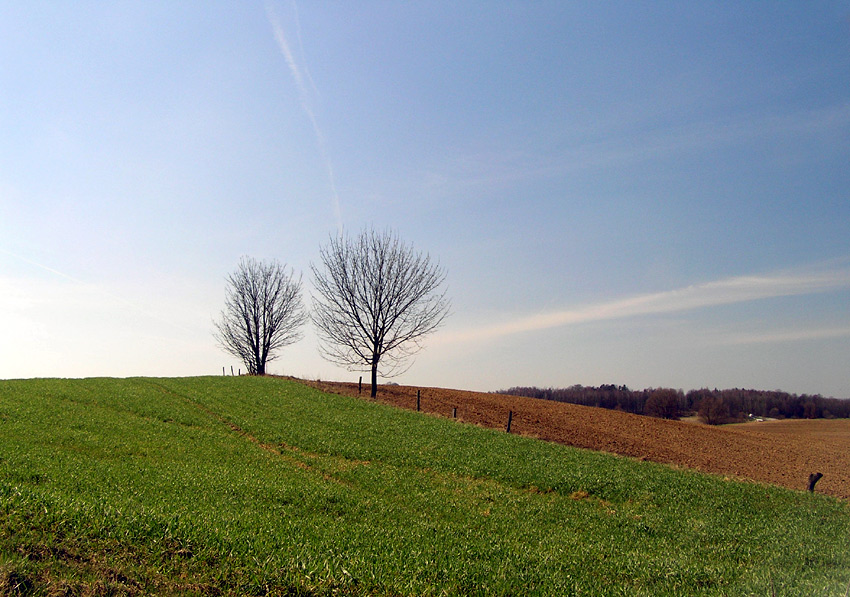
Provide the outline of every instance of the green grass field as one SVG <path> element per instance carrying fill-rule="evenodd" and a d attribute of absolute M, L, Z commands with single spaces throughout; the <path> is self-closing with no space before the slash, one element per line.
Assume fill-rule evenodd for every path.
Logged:
<path fill-rule="evenodd" d="M 345 397 L 324 394 L 291 381 L 247 376 L 173 379 L 0 380 L 0 594 L 51 595 L 197 594 L 208 595 L 761 595 L 845 596 L 850 588 L 850 505 L 825 496 L 727 480 L 646 462 L 578 450 Z"/>

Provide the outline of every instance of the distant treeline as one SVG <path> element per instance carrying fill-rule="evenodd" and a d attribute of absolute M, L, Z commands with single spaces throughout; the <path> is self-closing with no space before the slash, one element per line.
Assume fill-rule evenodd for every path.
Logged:
<path fill-rule="evenodd" d="M 850 400 L 804 394 L 800 395 L 779 391 L 767 391 L 744 389 L 699 389 L 686 392 L 667 388 L 632 390 L 626 386 L 609 384 L 596 387 L 577 385 L 566 388 L 513 387 L 498 393 L 522 396 L 617 410 L 632 413 L 674 419 L 687 414 L 698 413 L 704 421 L 713 424 L 745 419 L 749 417 L 790 418 L 850 418 Z"/>

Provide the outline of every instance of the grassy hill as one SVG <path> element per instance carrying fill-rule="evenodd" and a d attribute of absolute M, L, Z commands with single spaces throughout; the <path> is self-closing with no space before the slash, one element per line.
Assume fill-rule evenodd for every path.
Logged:
<path fill-rule="evenodd" d="M 850 506 L 836 499 L 684 471 L 650 463 L 551 444 L 341 396 L 325 394 L 292 381 L 246 377 L 0 381 L 0 594 L 412 595 L 844 595 L 850 585 Z"/>

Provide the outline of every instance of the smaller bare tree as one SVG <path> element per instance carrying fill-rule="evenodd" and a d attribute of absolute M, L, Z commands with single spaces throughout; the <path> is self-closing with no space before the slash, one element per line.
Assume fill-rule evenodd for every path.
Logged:
<path fill-rule="evenodd" d="M 261 262 L 249 257 L 242 257 L 237 270 L 228 276 L 225 305 L 219 320 L 214 322 L 216 329 L 214 336 L 224 350 L 242 360 L 251 375 L 265 375 L 266 363 L 276 358 L 276 351 L 297 341 L 301 337 L 300 330 L 307 317 L 301 302 L 301 278 L 296 280 L 292 271 L 288 272 L 278 261 Z"/>
<path fill-rule="evenodd" d="M 416 252 L 391 232 L 380 233 L 373 230 L 365 230 L 356 238 L 340 235 L 320 250 L 322 268 L 311 265 L 316 293 L 313 299 L 312 318 L 319 334 L 321 354 L 329 361 L 357 370 L 371 371 L 371 396 L 376 397 L 378 372 L 387 378 L 404 370 L 407 360 L 420 349 L 422 339 L 442 323 L 448 312 L 448 302 L 441 287 L 445 277 L 445 271 L 427 255 Z"/>

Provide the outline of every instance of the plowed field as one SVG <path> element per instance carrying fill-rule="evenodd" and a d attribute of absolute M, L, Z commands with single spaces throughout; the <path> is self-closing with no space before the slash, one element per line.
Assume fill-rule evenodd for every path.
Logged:
<path fill-rule="evenodd" d="M 435 388 L 388 385 L 379 387 L 377 401 L 408 409 L 415 409 L 419 389 L 421 411 L 451 418 L 456 407 L 458 420 L 486 427 L 505 429 L 512 411 L 511 432 L 563 444 L 700 470 L 706 472 L 773 484 L 799 490 L 806 490 L 809 473 L 820 472 L 824 475 L 815 487 L 817 492 L 850 500 L 850 420 L 788 420 L 715 427 L 692 423 L 664 420 L 601 409 L 522 397 Z M 324 391 L 358 396 L 358 384 L 304 381 Z M 368 388 L 364 383 L 363 398 L 368 399 Z"/>

